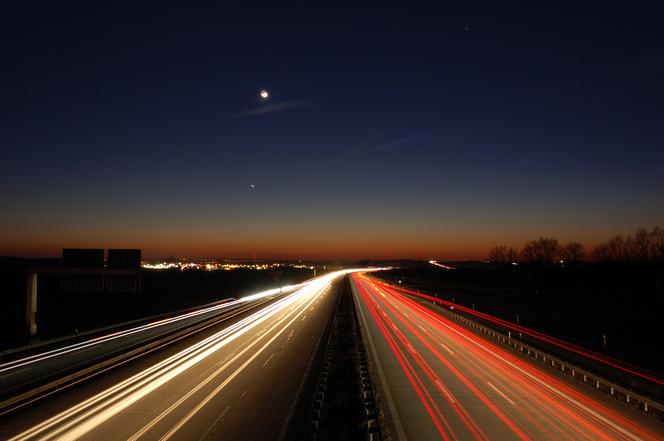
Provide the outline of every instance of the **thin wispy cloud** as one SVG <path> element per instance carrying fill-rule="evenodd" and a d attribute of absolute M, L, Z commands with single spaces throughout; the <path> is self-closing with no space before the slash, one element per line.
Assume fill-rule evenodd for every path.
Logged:
<path fill-rule="evenodd" d="M 294 101 L 288 101 L 266 104 L 256 108 L 230 115 L 229 118 L 244 118 L 257 116 L 299 109 L 313 108 L 313 104 L 305 100 L 296 100 Z"/>
<path fill-rule="evenodd" d="M 416 140 L 422 138 L 425 134 L 418 134 L 402 138 L 386 143 L 372 146 L 372 151 L 377 151 L 384 150 L 399 146 Z"/>
<path fill-rule="evenodd" d="M 425 136 L 423 133 L 410 136 L 379 144 L 371 143 L 365 143 L 356 145 L 345 151 L 326 164 L 329 166 L 334 166 L 344 162 L 356 155 L 364 151 L 378 152 L 403 145 L 421 138 Z"/>
<path fill-rule="evenodd" d="M 344 162 L 349 159 L 357 153 L 361 151 L 366 149 L 366 145 L 361 144 L 353 147 L 345 151 L 327 163 L 327 166 L 334 166 Z"/>

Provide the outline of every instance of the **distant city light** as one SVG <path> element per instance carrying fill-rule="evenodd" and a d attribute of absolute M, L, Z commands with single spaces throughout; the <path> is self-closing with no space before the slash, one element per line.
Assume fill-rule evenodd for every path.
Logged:
<path fill-rule="evenodd" d="M 260 262 L 262 263 L 222 262 L 207 259 L 198 261 L 183 260 L 179 261 L 143 261 L 141 267 L 145 269 L 158 270 L 178 269 L 182 271 L 191 270 L 196 270 L 213 271 L 224 270 L 228 271 L 241 269 L 256 270 L 265 270 L 281 268 L 303 269 L 314 270 L 313 266 L 300 263 L 295 264 L 291 263 L 274 262 L 270 263 Z"/>

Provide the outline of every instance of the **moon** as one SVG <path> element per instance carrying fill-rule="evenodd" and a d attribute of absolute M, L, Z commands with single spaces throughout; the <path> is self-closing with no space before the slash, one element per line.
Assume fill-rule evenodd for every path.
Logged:
<path fill-rule="evenodd" d="M 260 97 L 263 99 L 267 99 L 269 96 L 269 92 L 266 90 L 264 89 L 260 91 Z"/>

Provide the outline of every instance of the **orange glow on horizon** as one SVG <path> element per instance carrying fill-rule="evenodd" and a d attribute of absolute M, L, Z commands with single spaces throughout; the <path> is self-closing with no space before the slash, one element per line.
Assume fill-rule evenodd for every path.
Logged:
<path fill-rule="evenodd" d="M 203 243 L 199 242 L 154 240 L 122 241 L 117 242 L 84 240 L 62 241 L 51 240 L 47 242 L 15 241 L 3 244 L 0 248 L 0 255 L 7 256 L 44 258 L 61 256 L 62 248 L 142 248 L 144 258 L 158 258 L 171 256 L 181 258 L 220 258 L 243 259 L 294 259 L 325 260 L 395 259 L 440 260 L 444 261 L 485 259 L 489 250 L 498 242 L 472 243 L 433 241 L 427 244 L 417 243 L 400 243 L 395 239 L 383 242 L 375 240 L 350 240 L 346 241 L 325 238 L 317 240 L 290 241 L 286 244 L 276 241 L 258 243 L 250 240 L 246 245 L 232 242 L 225 244 L 221 241 Z"/>

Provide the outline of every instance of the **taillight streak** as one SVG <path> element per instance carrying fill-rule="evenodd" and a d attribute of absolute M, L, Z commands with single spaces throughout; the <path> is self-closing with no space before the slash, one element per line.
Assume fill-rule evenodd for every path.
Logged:
<path fill-rule="evenodd" d="M 539 370 L 522 360 L 476 335 L 470 331 L 434 313 L 422 305 L 386 286 L 384 290 L 393 299 L 407 305 L 411 312 L 410 316 L 418 316 L 464 349 L 455 353 L 464 353 L 470 359 L 481 361 L 491 367 L 490 371 L 504 376 L 510 384 L 518 384 L 527 395 L 533 394 L 550 406 L 552 412 L 566 416 L 558 420 L 578 430 L 582 426 L 587 433 L 594 433 L 593 438 L 612 439 L 619 433 L 631 439 L 659 439 L 656 435 L 603 405 Z M 599 424 L 595 425 L 589 420 L 580 417 L 583 413 Z M 603 427 L 614 432 L 611 434 L 602 432 Z M 562 401 L 555 401 L 554 396 Z M 583 437 L 583 431 L 578 433 Z M 576 412 L 581 410 L 582 414 Z"/>

